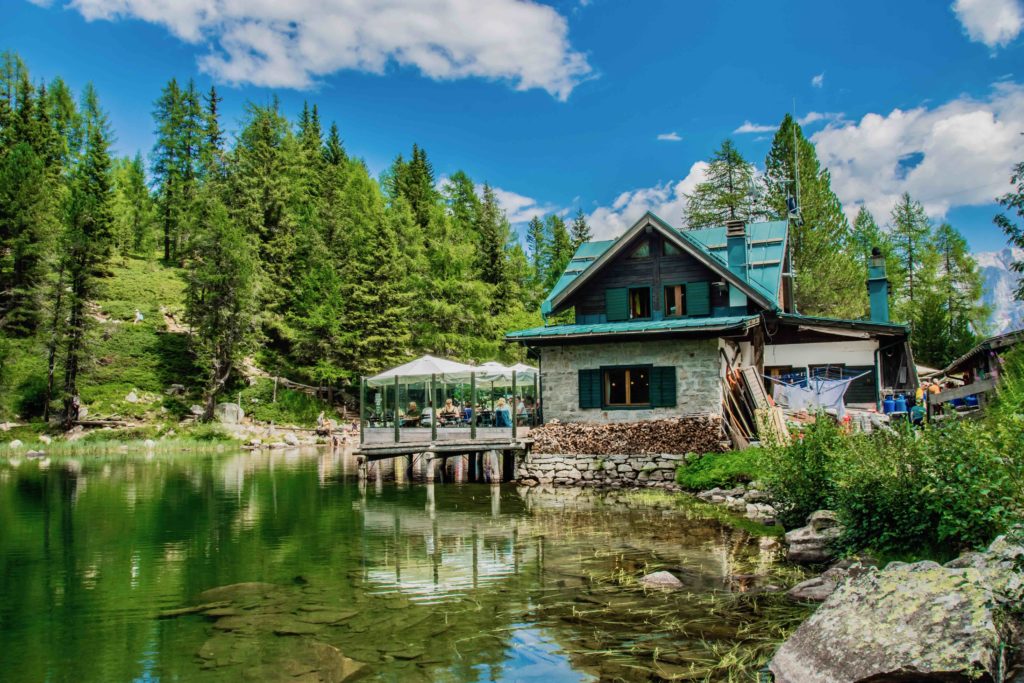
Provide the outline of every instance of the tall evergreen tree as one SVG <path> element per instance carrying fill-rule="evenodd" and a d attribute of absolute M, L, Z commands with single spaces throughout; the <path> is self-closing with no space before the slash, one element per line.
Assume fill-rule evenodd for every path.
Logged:
<path fill-rule="evenodd" d="M 178 232 L 186 210 L 183 166 L 186 160 L 184 127 L 185 111 L 184 95 L 176 80 L 172 78 L 163 89 L 156 103 L 153 115 L 156 125 L 156 141 L 151 158 L 153 179 L 156 183 L 159 219 L 163 234 L 163 259 L 168 262 L 174 257 L 174 247 L 178 240 Z"/>
<path fill-rule="evenodd" d="M 123 256 L 133 251 L 137 253 L 145 253 L 152 245 L 150 239 L 154 216 L 153 202 L 146 183 L 144 163 L 141 154 L 137 154 L 133 159 L 121 158 L 114 163 L 112 174 L 114 193 L 112 208 L 113 218 L 113 244 Z"/>
<path fill-rule="evenodd" d="M 582 244 L 592 239 L 592 232 L 584 214 L 581 208 L 578 208 L 576 215 L 573 220 L 570 231 L 572 247 L 574 252 Z"/>
<path fill-rule="evenodd" d="M 912 308 L 915 299 L 916 289 L 925 265 L 924 261 L 931 236 L 931 225 L 922 204 L 912 199 L 909 193 L 904 193 L 892 210 L 890 233 L 894 252 L 900 263 L 899 278 L 899 292 L 896 297 L 898 301 L 904 301 Z M 910 320 L 912 314 L 905 317 Z M 894 275 L 890 274 L 891 281 Z"/>
<path fill-rule="evenodd" d="M 47 190 L 47 177 L 44 162 L 27 142 L 19 142 L 0 156 L 0 330 L 15 335 L 28 335 L 35 331 L 39 323 L 41 293 L 45 278 L 50 232 L 50 201 Z"/>
<path fill-rule="evenodd" d="M 705 173 L 705 180 L 698 184 L 692 193 L 686 195 L 687 204 L 682 218 L 686 228 L 693 229 L 722 225 L 729 220 L 756 221 L 765 216 L 765 208 L 758 197 L 755 167 L 745 160 L 731 140 L 725 139 L 714 153 Z"/>
<path fill-rule="evenodd" d="M 790 216 L 789 197 L 795 199 L 799 214 L 790 220 L 789 239 L 795 277 L 795 300 L 800 311 L 807 314 L 849 318 L 860 317 L 867 312 L 867 298 L 864 284 L 866 273 L 857 253 L 861 245 L 851 244 L 851 231 L 840 202 L 831 188 L 829 171 L 821 166 L 813 143 L 806 139 L 800 126 L 790 115 L 786 115 L 774 137 L 772 146 L 765 160 L 765 201 L 768 213 L 778 217 Z"/>
<path fill-rule="evenodd" d="M 966 352 L 975 345 L 984 329 L 990 312 L 987 306 L 979 304 L 983 293 L 983 281 L 977 264 L 962 234 L 948 223 L 943 223 L 936 229 L 933 239 L 933 248 L 938 253 L 939 267 L 938 290 L 943 298 L 948 319 L 947 335 L 949 340 L 947 363 Z"/>
<path fill-rule="evenodd" d="M 196 231 L 190 242 L 190 254 L 186 266 L 186 318 L 192 329 L 191 343 L 206 377 L 204 391 L 204 419 L 212 419 L 217 399 L 250 350 L 256 333 L 255 314 L 257 308 L 258 262 L 251 236 L 231 218 L 227 209 L 212 192 L 206 191 L 196 210 Z"/>
<path fill-rule="evenodd" d="M 546 287 L 549 291 L 556 283 L 568 265 L 574 253 L 571 237 L 563 219 L 555 214 L 547 216 L 545 228 L 547 239 L 548 251 L 545 259 L 547 263 Z"/>
<path fill-rule="evenodd" d="M 348 159 L 339 132 L 337 124 L 332 122 L 327 139 L 324 145 L 323 153 L 325 161 L 332 166 L 339 166 Z"/>
<path fill-rule="evenodd" d="M 85 334 L 87 322 L 86 305 L 93 294 L 98 270 L 107 257 L 113 220 L 111 212 L 112 192 L 110 177 L 111 162 L 109 154 L 110 135 L 107 117 L 100 108 L 95 90 L 89 83 L 84 90 L 81 110 L 84 124 L 84 150 L 72 174 L 67 223 L 63 237 L 62 249 L 68 280 L 69 317 L 65 347 L 63 397 L 65 426 L 69 428 L 78 415 L 78 379 L 84 356 Z"/>
<path fill-rule="evenodd" d="M 1024 218 L 1024 160 L 1014 166 L 1011 175 L 1010 182 L 1013 187 L 1010 191 L 998 198 L 998 202 L 1008 212 L 998 214 L 994 219 L 995 224 L 1002 229 L 1011 244 L 1018 248 L 1024 249 L 1024 225 L 1016 221 Z M 1020 278 L 1014 297 L 1020 301 L 1024 301 L 1024 278 Z M 1012 271 L 1019 273 L 1024 273 L 1024 260 L 1017 260 L 1011 264 Z M 1017 215 L 1011 218 L 1013 214 Z"/>

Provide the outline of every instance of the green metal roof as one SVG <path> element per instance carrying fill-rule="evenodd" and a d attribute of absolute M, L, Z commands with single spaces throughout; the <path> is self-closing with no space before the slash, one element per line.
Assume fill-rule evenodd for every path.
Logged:
<path fill-rule="evenodd" d="M 773 221 L 747 224 L 746 228 L 748 237 L 748 265 L 746 281 L 771 301 L 777 305 L 781 282 L 788 229 L 788 221 Z M 726 251 L 727 245 L 725 226 L 691 230 L 675 230 L 683 237 L 699 243 L 704 247 L 705 251 L 725 265 L 727 265 Z"/>
<path fill-rule="evenodd" d="M 742 279 L 754 290 L 777 307 L 783 267 L 782 261 L 784 256 L 788 237 L 787 220 L 747 224 L 749 241 L 747 277 Z M 693 230 L 678 230 L 650 211 L 640 220 L 649 217 L 685 241 L 707 260 L 717 262 L 720 267 L 727 267 L 726 252 L 726 230 L 725 226 Z M 551 311 L 551 302 L 619 240 L 615 239 L 583 243 L 541 306 L 544 315 Z"/>
<path fill-rule="evenodd" d="M 571 324 L 537 327 L 508 333 L 505 338 L 518 340 L 530 338 L 603 336 L 685 331 L 715 331 L 743 327 L 749 325 L 758 320 L 760 316 L 727 316 L 704 318 L 677 318 L 658 320 L 646 320 L 593 324 Z"/>
<path fill-rule="evenodd" d="M 792 313 L 778 313 L 779 319 L 785 322 L 802 323 L 810 325 L 831 326 L 865 327 L 896 332 L 910 333 L 909 325 L 892 322 L 882 322 L 865 319 L 846 319 L 811 316 Z"/>

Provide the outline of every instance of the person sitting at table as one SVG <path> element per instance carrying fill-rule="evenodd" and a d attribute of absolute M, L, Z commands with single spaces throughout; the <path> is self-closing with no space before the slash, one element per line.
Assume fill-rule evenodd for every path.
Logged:
<path fill-rule="evenodd" d="M 402 418 L 403 426 L 416 426 L 421 415 L 420 411 L 415 401 L 410 401 Z"/>
<path fill-rule="evenodd" d="M 504 397 L 498 399 L 495 410 L 494 419 L 494 427 L 511 427 L 511 412 L 504 398 Z"/>
<path fill-rule="evenodd" d="M 439 417 L 442 422 L 453 422 L 459 420 L 459 410 L 454 404 L 452 398 L 447 398 L 444 405 L 439 412 Z"/>

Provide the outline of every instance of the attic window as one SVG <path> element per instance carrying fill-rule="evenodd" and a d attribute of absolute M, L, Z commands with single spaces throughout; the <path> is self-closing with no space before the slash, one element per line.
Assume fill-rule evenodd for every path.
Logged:
<path fill-rule="evenodd" d="M 637 245 L 629 255 L 629 258 L 634 259 L 646 258 L 650 257 L 650 244 L 649 240 L 645 239 Z"/>
<path fill-rule="evenodd" d="M 664 244 L 664 256 L 676 256 L 682 254 L 682 250 L 674 243 L 666 239 L 663 244 Z"/>

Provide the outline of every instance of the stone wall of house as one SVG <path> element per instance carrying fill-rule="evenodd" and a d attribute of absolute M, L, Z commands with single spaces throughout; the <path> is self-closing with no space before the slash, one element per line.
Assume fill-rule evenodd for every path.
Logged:
<path fill-rule="evenodd" d="M 676 490 L 675 473 L 679 465 L 686 461 L 687 455 L 675 454 L 631 455 L 591 455 L 539 454 L 531 452 L 522 460 L 517 463 L 516 477 L 519 482 L 525 484 L 549 484 L 561 486 L 655 487 Z"/>
<path fill-rule="evenodd" d="M 541 375 L 544 421 L 582 422 L 637 421 L 685 415 L 721 414 L 720 360 L 718 339 L 677 339 L 673 340 L 639 341 L 541 347 Z M 671 366 L 676 368 L 677 405 L 669 408 L 605 410 L 580 408 L 578 392 L 579 370 L 634 364 L 640 365 Z"/>

